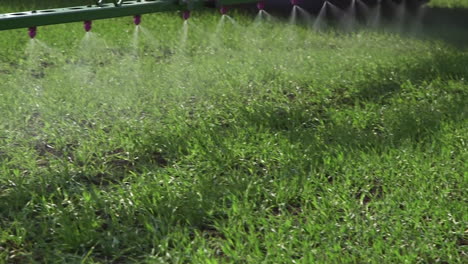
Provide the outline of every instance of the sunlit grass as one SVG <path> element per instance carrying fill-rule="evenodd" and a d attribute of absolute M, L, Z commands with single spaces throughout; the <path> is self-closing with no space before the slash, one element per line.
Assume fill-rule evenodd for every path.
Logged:
<path fill-rule="evenodd" d="M 429 3 L 430 6 L 435 7 L 439 7 L 458 8 L 464 8 L 468 7 L 468 1 L 466 0 L 431 0 Z"/>
<path fill-rule="evenodd" d="M 97 21 L 87 41 L 80 23 L 39 28 L 38 42 L 30 42 L 24 29 L 0 33 L 0 262 L 103 263 L 351 263 L 463 263 L 466 252 L 466 162 L 468 53 L 440 40 L 404 36 L 386 31 L 357 30 L 346 34 L 338 30 L 316 33 L 307 28 L 279 23 L 252 24 L 252 18 L 233 13 L 239 27 L 226 23 L 215 36 L 219 16 L 207 13 L 195 13 L 190 22 L 187 42 L 181 47 L 182 20 L 174 14 L 145 15 L 137 49 L 132 45 L 134 29 L 130 18 Z"/>

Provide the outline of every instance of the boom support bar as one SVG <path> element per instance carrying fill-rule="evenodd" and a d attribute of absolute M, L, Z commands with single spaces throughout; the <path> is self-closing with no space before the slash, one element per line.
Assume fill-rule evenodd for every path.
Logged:
<path fill-rule="evenodd" d="M 0 30 L 4 30 L 48 25 L 102 19 L 127 16 L 140 15 L 150 13 L 185 10 L 202 7 L 205 1 L 199 0 L 188 4 L 177 0 L 143 0 L 139 1 L 124 1 L 120 7 L 113 4 L 104 4 L 101 6 L 95 5 L 43 10 L 32 11 L 6 14 L 0 14 Z"/>

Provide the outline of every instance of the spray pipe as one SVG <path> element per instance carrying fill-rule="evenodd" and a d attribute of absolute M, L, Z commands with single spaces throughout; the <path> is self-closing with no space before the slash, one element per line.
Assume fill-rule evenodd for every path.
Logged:
<path fill-rule="evenodd" d="M 136 26 L 140 25 L 141 23 L 141 15 L 136 15 L 133 17 L 133 21 Z"/>
<path fill-rule="evenodd" d="M 259 1 L 257 4 L 257 8 L 260 10 L 264 10 L 265 6 L 265 1 Z"/>
<path fill-rule="evenodd" d="M 91 31 L 92 27 L 92 21 L 88 20 L 89 21 L 84 21 L 84 30 L 87 32 Z"/>
<path fill-rule="evenodd" d="M 37 33 L 37 27 L 33 26 L 35 27 L 29 27 L 28 30 L 28 34 L 31 39 L 34 39 L 36 37 Z"/>

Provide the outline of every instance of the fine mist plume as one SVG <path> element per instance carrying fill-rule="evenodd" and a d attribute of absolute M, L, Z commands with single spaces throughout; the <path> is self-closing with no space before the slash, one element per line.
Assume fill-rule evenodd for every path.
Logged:
<path fill-rule="evenodd" d="M 329 3 L 326 1 L 325 1 L 321 9 L 312 26 L 314 30 L 319 31 L 323 30 L 326 26 L 326 17 L 327 7 Z"/>

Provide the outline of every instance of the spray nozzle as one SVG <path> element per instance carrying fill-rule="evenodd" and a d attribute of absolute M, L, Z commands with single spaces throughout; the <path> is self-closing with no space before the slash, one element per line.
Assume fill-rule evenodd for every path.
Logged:
<path fill-rule="evenodd" d="M 141 21 L 141 15 L 136 15 L 133 17 L 133 21 L 136 26 L 140 25 Z"/>
<path fill-rule="evenodd" d="M 28 34 L 31 39 L 34 39 L 36 37 L 37 33 L 37 27 L 33 26 L 35 27 L 29 27 L 28 30 Z"/>
<path fill-rule="evenodd" d="M 221 6 L 221 8 L 219 10 L 222 15 L 223 15 L 227 14 L 228 10 L 228 8 L 224 6 Z"/>
<path fill-rule="evenodd" d="M 259 1 L 257 4 L 257 8 L 260 10 L 264 10 L 265 6 L 265 1 Z"/>
<path fill-rule="evenodd" d="M 186 10 L 182 12 L 182 16 L 183 20 L 187 20 L 189 19 L 191 14 L 190 11 Z"/>
<path fill-rule="evenodd" d="M 92 21 L 90 20 L 86 21 L 84 21 L 84 30 L 87 32 L 91 31 L 92 27 Z"/>

